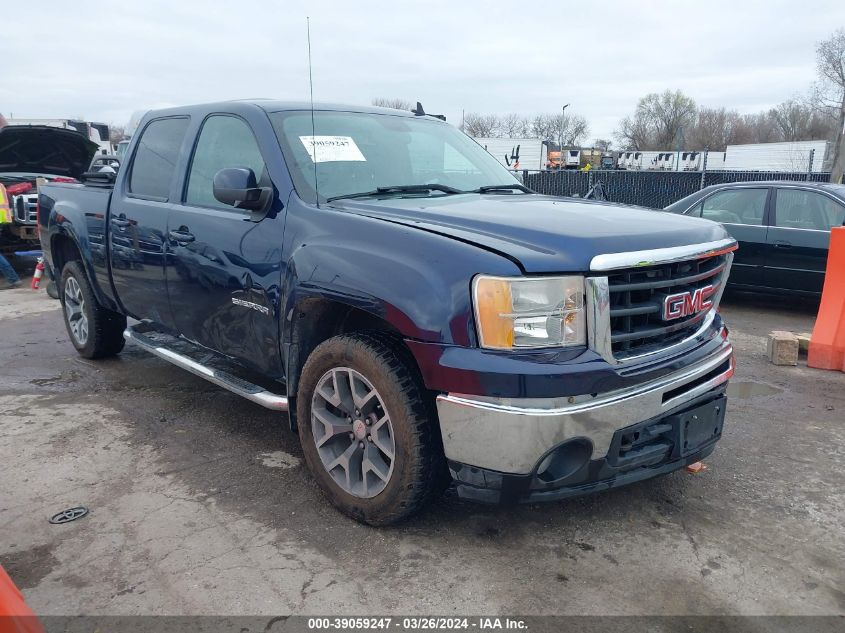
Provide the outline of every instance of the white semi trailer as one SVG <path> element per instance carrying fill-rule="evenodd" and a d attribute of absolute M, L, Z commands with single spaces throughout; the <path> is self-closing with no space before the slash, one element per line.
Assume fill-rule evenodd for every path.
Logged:
<path fill-rule="evenodd" d="M 546 168 L 548 152 L 548 147 L 545 141 L 535 138 L 494 138 L 474 137 L 474 139 L 502 164 L 507 168 L 513 170 L 541 170 Z"/>
<path fill-rule="evenodd" d="M 824 171 L 829 168 L 832 160 L 831 145 L 830 141 L 819 140 L 809 141 L 732 145 L 726 147 L 723 169 L 730 170 L 799 172 L 814 171 Z M 708 170 L 711 169 L 708 158 Z"/>

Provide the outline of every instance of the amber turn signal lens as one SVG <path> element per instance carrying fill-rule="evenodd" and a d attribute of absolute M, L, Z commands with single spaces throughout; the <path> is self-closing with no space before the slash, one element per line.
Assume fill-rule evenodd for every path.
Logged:
<path fill-rule="evenodd" d="M 510 316 L 513 311 L 513 305 L 510 280 L 486 277 L 478 279 L 475 285 L 475 306 L 481 345 L 487 348 L 509 349 L 513 348 L 514 334 L 514 322 Z"/>

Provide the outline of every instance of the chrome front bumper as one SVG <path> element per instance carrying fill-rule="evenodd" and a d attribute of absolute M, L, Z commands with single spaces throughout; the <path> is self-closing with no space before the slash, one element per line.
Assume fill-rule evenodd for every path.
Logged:
<path fill-rule="evenodd" d="M 718 352 L 698 364 L 667 376 L 634 387 L 596 395 L 543 399 L 501 399 L 451 394 L 437 396 L 437 407 L 445 453 L 449 460 L 476 467 L 511 474 L 530 474 L 548 451 L 566 440 L 579 437 L 592 441 L 592 460 L 606 457 L 613 436 L 618 430 L 677 410 L 694 399 L 724 384 L 734 372 L 733 349 L 726 339 Z"/>

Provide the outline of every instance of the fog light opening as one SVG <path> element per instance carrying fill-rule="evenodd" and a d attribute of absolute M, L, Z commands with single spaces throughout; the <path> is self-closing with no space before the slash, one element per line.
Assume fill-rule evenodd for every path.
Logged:
<path fill-rule="evenodd" d="M 560 445 L 548 453 L 541 461 L 536 470 L 538 479 L 544 483 L 550 483 L 565 479 L 573 475 L 589 462 L 592 454 L 592 442 L 586 438 L 575 438 Z"/>

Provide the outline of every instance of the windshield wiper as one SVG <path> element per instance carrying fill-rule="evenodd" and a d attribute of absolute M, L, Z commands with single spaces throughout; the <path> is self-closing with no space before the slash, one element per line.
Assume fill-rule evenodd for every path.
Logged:
<path fill-rule="evenodd" d="M 532 190 L 521 184 L 514 183 L 512 184 L 487 185 L 468 192 L 469 193 L 483 193 L 499 191 L 516 190 L 526 193 L 534 193 Z"/>
<path fill-rule="evenodd" d="M 346 199 L 370 197 L 387 194 L 418 193 L 427 193 L 433 191 L 437 191 L 449 194 L 457 194 L 466 192 L 446 185 L 434 184 L 408 185 L 403 185 L 379 187 L 372 191 L 346 194 L 339 195 L 327 198 L 326 201 L 329 202 L 340 199 Z"/>

